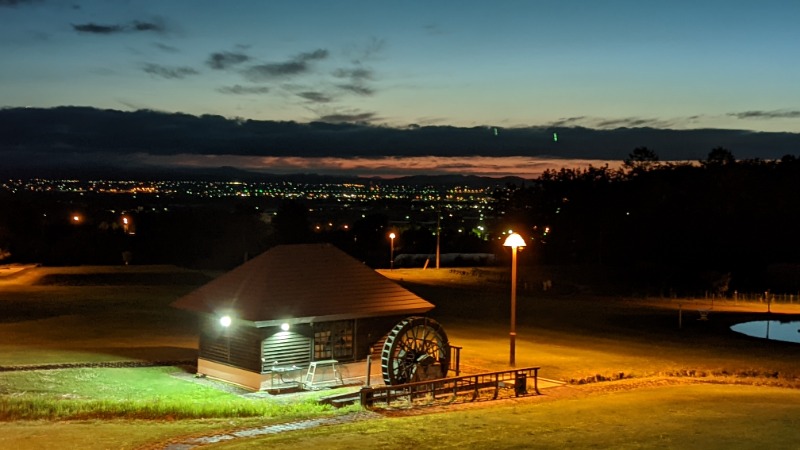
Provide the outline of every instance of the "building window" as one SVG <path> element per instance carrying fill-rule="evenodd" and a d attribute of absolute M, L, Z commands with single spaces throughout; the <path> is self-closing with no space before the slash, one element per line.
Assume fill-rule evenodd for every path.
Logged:
<path fill-rule="evenodd" d="M 353 337 L 354 321 L 342 321 L 322 323 L 315 325 L 314 341 L 314 360 L 337 359 L 351 359 L 353 356 Z"/>
<path fill-rule="evenodd" d="M 332 349 L 330 343 L 331 339 L 330 338 L 331 334 L 331 330 L 326 330 L 322 331 L 316 331 L 314 337 L 314 360 L 319 360 L 332 359 Z"/>

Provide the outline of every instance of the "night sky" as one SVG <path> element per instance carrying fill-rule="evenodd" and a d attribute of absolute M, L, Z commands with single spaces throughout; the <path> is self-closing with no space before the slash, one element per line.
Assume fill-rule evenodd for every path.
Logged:
<path fill-rule="evenodd" d="M 531 127 L 600 129 L 641 128 L 685 130 L 737 130 L 790 133 L 794 143 L 800 130 L 800 3 L 783 1 L 612 1 L 380 2 L 358 1 L 118 1 L 0 0 L 0 106 L 49 108 L 70 105 L 127 111 L 146 110 L 269 121 L 346 123 L 404 129 L 410 126 L 497 127 L 503 129 Z M 604 160 L 608 155 L 555 154 L 532 148 L 530 157 Z M 673 148 L 642 140 L 667 160 Z M 269 169 L 269 162 L 249 160 L 240 165 Z M 218 162 L 242 156 L 220 151 Z M 181 165 L 178 153 L 167 163 Z M 620 145 L 619 155 L 634 150 Z"/>

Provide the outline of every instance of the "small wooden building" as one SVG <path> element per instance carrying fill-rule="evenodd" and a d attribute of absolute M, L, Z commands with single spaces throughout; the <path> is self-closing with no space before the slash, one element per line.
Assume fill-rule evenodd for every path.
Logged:
<path fill-rule="evenodd" d="M 277 246 L 175 301 L 173 306 L 199 313 L 200 323 L 198 373 L 259 390 L 274 387 L 278 375 L 283 382 L 289 379 L 300 381 L 313 361 L 338 361 L 340 376 L 352 379 L 365 376 L 366 356 L 379 347 L 394 325 L 407 316 L 423 314 L 435 306 L 405 289 L 330 244 L 302 244 Z M 373 367 L 372 373 L 380 373 L 380 360 Z"/>

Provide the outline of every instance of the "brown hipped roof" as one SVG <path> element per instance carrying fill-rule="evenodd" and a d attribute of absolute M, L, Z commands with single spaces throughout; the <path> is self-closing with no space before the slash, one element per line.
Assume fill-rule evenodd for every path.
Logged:
<path fill-rule="evenodd" d="M 279 245 L 175 301 L 172 306 L 192 311 L 220 315 L 228 314 L 238 319 L 255 322 L 259 327 L 285 323 L 317 322 L 369 317 L 424 313 L 432 309 L 434 305 L 396 284 L 330 244 Z"/>

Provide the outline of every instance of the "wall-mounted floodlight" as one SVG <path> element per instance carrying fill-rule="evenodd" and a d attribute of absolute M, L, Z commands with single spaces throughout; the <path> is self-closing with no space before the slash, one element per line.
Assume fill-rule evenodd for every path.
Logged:
<path fill-rule="evenodd" d="M 290 329 L 290 325 L 287 323 L 282 323 L 280 327 L 282 331 L 288 331 Z"/>
<path fill-rule="evenodd" d="M 232 321 L 231 317 L 227 315 L 220 317 L 220 323 L 222 326 L 227 328 L 228 327 L 231 325 Z"/>

